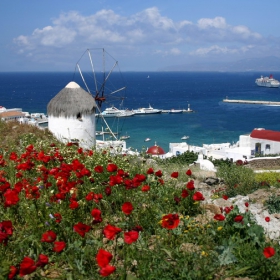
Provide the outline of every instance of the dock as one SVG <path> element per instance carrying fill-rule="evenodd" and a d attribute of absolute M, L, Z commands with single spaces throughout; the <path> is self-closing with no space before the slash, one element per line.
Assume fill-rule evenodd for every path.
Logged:
<path fill-rule="evenodd" d="M 272 101 L 265 101 L 249 100 L 239 100 L 227 99 L 223 99 L 223 102 L 229 103 L 233 103 L 248 104 L 252 104 L 265 105 L 280 106 L 280 102 Z"/>

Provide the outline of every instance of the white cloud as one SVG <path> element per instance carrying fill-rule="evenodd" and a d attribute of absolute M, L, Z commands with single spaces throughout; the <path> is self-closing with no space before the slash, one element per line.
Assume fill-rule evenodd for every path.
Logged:
<path fill-rule="evenodd" d="M 171 55 L 173 56 L 177 56 L 183 53 L 177 48 L 173 48 L 168 50 L 164 50 L 156 49 L 158 50 L 154 51 L 154 55 L 155 54 L 163 56 L 167 56 Z"/>
<path fill-rule="evenodd" d="M 237 48 L 221 47 L 217 45 L 214 45 L 207 48 L 198 48 L 197 50 L 190 52 L 190 55 L 194 56 L 198 56 L 217 55 L 228 55 L 237 54 L 243 52 L 243 53 L 249 51 L 252 47 L 250 48 L 249 46 L 240 48 L 239 49 Z"/>
<path fill-rule="evenodd" d="M 176 55 L 180 55 L 181 53 L 181 51 L 177 48 L 173 48 L 170 50 L 170 54 Z"/>
<path fill-rule="evenodd" d="M 93 14 L 87 16 L 83 15 L 76 11 L 71 11 L 67 13 L 61 13 L 57 18 L 53 19 L 51 24 L 42 28 L 35 28 L 32 34 L 26 35 L 21 35 L 14 39 L 14 42 L 18 48 L 18 52 L 26 55 L 31 54 L 39 59 L 45 55 L 57 52 L 57 48 L 63 48 L 65 56 L 67 50 L 112 46 L 116 49 L 121 49 L 123 53 L 133 55 L 137 53 L 138 56 L 157 55 L 174 57 L 188 53 L 194 56 L 206 56 L 215 54 L 232 55 L 245 53 L 256 49 L 256 45 L 265 44 L 262 36 L 256 32 L 251 31 L 247 26 L 241 25 L 233 26 L 227 23 L 225 17 L 205 18 L 200 18 L 196 24 L 186 19 L 178 21 L 162 15 L 157 7 L 152 7 L 128 16 L 123 16 L 110 9 L 102 9 Z"/>
<path fill-rule="evenodd" d="M 222 17 L 216 17 L 213 19 L 207 18 L 203 18 L 199 20 L 198 21 L 198 27 L 202 29 L 213 28 L 222 29 L 226 29 L 228 27 L 226 23 L 226 20 Z"/>

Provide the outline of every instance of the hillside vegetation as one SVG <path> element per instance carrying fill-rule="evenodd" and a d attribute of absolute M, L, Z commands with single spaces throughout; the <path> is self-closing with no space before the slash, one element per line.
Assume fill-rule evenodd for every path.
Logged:
<path fill-rule="evenodd" d="M 102 278 L 131 280 L 140 279 L 195 279 L 280 279 L 280 253 L 278 243 L 268 239 L 262 227 L 257 224 L 250 212 L 250 201 L 246 202 L 247 212 L 240 213 L 238 207 L 223 207 L 209 213 L 205 204 L 205 195 L 195 186 L 199 180 L 197 167 L 188 166 L 195 160 L 196 154 L 187 153 L 175 159 L 164 161 L 151 159 L 144 154 L 138 157 L 125 155 L 114 155 L 108 150 L 85 150 L 71 143 L 61 144 L 48 131 L 16 123 L 4 123 L 0 122 L 0 279 L 104 279 Z M 227 199 L 231 196 L 248 193 L 260 188 L 269 188 L 269 184 L 257 181 L 252 170 L 241 164 L 237 165 L 226 162 L 219 164 L 218 174 L 223 183 L 223 188 L 219 188 L 213 193 L 213 197 Z M 272 202 L 274 211 L 280 210 L 275 198 Z"/>

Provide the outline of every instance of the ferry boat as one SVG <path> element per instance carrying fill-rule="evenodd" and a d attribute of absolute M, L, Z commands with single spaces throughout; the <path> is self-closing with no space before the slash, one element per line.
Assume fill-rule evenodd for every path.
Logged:
<path fill-rule="evenodd" d="M 161 113 L 162 110 L 156 109 L 154 109 L 149 103 L 149 107 L 147 108 L 141 108 L 134 110 L 132 110 L 134 113 L 139 115 L 142 114 L 156 114 Z"/>
<path fill-rule="evenodd" d="M 106 118 L 109 117 L 129 117 L 134 115 L 136 114 L 132 111 L 128 110 L 120 110 L 113 106 L 112 107 L 106 108 L 101 114 L 102 116 Z"/>
<path fill-rule="evenodd" d="M 280 84 L 280 82 L 272 77 L 274 76 L 272 75 L 268 76 L 270 77 L 265 77 L 261 76 L 261 77 L 256 79 L 255 82 L 258 86 L 274 88 L 279 88 Z"/>

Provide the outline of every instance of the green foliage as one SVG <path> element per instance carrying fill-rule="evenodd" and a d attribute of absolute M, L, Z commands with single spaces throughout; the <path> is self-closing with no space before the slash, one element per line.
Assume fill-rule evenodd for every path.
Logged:
<path fill-rule="evenodd" d="M 222 165 L 218 168 L 217 172 L 217 176 L 223 180 L 226 186 L 226 190 L 225 191 L 227 196 L 232 197 L 233 197 L 239 194 L 241 195 L 245 195 L 251 193 L 258 188 L 257 181 L 256 183 L 255 178 L 253 170 L 246 167 L 247 166 L 239 165 Z"/>
<path fill-rule="evenodd" d="M 38 132 L 29 130 L 18 135 L 11 146 L 7 145 L 5 134 L 0 134 L 0 139 L 4 144 L 0 148 L 0 223 L 11 220 L 13 227 L 13 233 L 6 234 L 0 225 L 0 279 L 7 279 L 11 265 L 19 267 L 24 257 L 29 257 L 36 263 L 41 253 L 48 256 L 50 261 L 24 278 L 29 279 L 104 279 L 99 273 L 100 269 L 96 261 L 97 251 L 102 248 L 113 255 L 110 265 L 115 266 L 116 270 L 108 278 L 130 280 L 143 279 L 147 280 L 156 279 L 224 279 L 228 277 L 248 277 L 254 279 L 267 279 L 267 274 L 273 279 L 279 279 L 280 263 L 279 251 L 271 259 L 265 259 L 262 252 L 267 245 L 277 248 L 276 244 L 266 242 L 263 228 L 257 225 L 249 212 L 242 214 L 235 208 L 225 216 L 225 220 L 217 221 L 206 215 L 199 201 L 195 201 L 193 197 L 197 189 L 192 190 L 186 189 L 186 183 L 193 178 L 186 175 L 189 164 L 197 159 L 197 154 L 187 152 L 178 159 L 160 160 L 152 166 L 147 165 L 141 158 L 112 154 L 110 150 L 96 151 L 85 151 L 74 145 L 65 145 L 57 142 L 52 138 L 46 139 Z M 255 182 L 249 169 L 224 163 L 219 169 L 219 174 L 229 186 L 228 192 L 244 193 L 252 190 Z M 64 241 L 66 245 L 65 249 L 59 253 L 54 251 L 54 244 L 50 242 L 41 242 L 42 236 L 48 229 L 56 233 L 56 241 Z M 163 228 L 163 216 L 167 214 L 178 214 L 179 224 L 172 229 Z M 125 242 L 124 233 L 133 230 L 137 226 L 141 226 L 138 239 L 130 244 Z M 111 240 L 104 237 L 104 229 L 108 224 L 118 227 L 122 230 Z M 19 201 L 7 207 L 6 188 L 13 190 L 17 189 Z M 91 228 L 83 237 L 75 231 L 73 226 L 80 222 Z M 123 202 L 131 202 L 133 206 L 132 214 L 124 214 L 122 208 Z M 92 217 L 92 211 L 95 207 L 101 211 L 102 220 L 98 222 Z M 99 194 L 97 199 L 85 199 L 90 193 Z M 53 216 L 59 212 L 63 218 L 58 222 Z M 118 168 L 112 172 L 107 168 L 111 163 Z M 242 222 L 235 222 L 236 215 L 243 215 Z M 179 172 L 179 178 L 170 177 L 174 171 Z M 77 208 L 70 208 L 72 201 L 79 203 Z M 6 127 L 0 121 L 0 131 L 6 131 Z M 149 186 L 150 190 L 146 192 L 141 191 L 144 185 Z M 17 159 L 11 159 L 11 152 L 16 153 Z M 182 190 L 188 191 L 187 196 L 182 197 Z M 96 167 L 103 167 L 103 172 L 97 172 Z M 150 167 L 154 168 L 153 172 L 147 172 Z M 111 193 L 105 192 L 109 186 Z M 18 274 L 15 279 L 22 279 Z"/>
<path fill-rule="evenodd" d="M 198 153 L 194 153 L 193 151 L 187 151 L 181 154 L 180 155 L 165 159 L 161 160 L 157 160 L 160 161 L 158 162 L 164 165 L 167 164 L 173 163 L 180 164 L 189 165 L 195 162 L 198 158 Z"/>
<path fill-rule="evenodd" d="M 265 201 L 264 205 L 266 206 L 269 213 L 271 214 L 276 213 L 280 213 L 280 196 L 278 195 L 272 194 L 269 198 L 269 199 Z"/>
<path fill-rule="evenodd" d="M 280 154 L 263 154 L 257 153 L 256 152 L 255 157 L 278 157 Z"/>
<path fill-rule="evenodd" d="M 209 160 L 215 165 L 213 166 L 219 167 L 225 165 L 231 167 L 234 163 L 229 159 L 228 158 L 224 159 L 214 159 L 211 157 L 209 157 L 208 160 Z"/>
<path fill-rule="evenodd" d="M 280 186 L 279 182 L 280 178 L 280 174 L 277 172 L 270 171 L 268 172 L 263 172 L 255 174 L 255 178 L 258 183 L 261 184 L 265 184 L 265 183 L 271 186 L 279 187 Z"/>

